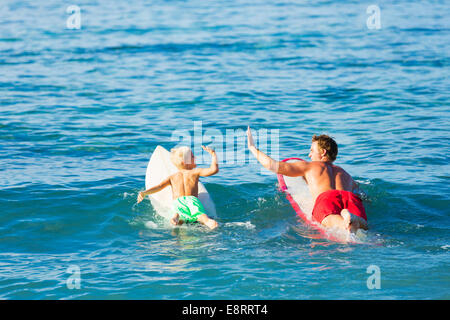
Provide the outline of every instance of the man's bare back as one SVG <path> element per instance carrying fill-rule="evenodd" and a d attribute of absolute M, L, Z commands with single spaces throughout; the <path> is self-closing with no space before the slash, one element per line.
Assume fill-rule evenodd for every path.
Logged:
<path fill-rule="evenodd" d="M 345 170 L 340 167 L 328 162 L 318 161 L 313 161 L 308 163 L 304 176 L 314 200 L 322 193 L 329 190 L 343 190 L 353 192 L 356 186 L 356 184 L 350 175 Z"/>

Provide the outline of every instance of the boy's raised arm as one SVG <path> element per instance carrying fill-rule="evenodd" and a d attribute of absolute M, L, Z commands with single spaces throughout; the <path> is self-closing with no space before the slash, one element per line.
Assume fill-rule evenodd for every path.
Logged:
<path fill-rule="evenodd" d="M 209 168 L 201 168 L 197 169 L 199 173 L 200 176 L 210 176 L 216 174 L 219 170 L 217 159 L 217 156 L 214 150 L 208 147 L 204 146 L 202 146 L 203 150 L 204 150 L 211 154 L 212 160 L 211 164 Z"/>
<path fill-rule="evenodd" d="M 147 190 L 139 192 L 137 200 L 138 204 L 139 203 L 144 199 L 146 195 L 151 195 L 149 194 L 155 193 L 161 190 L 170 185 L 170 177 L 168 177 L 159 184 Z"/>

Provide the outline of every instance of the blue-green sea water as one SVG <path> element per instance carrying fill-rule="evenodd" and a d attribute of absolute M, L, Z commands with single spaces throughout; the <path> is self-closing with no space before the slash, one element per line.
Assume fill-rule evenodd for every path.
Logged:
<path fill-rule="evenodd" d="M 271 1 L 251 0 L 209 1 L 145 1 L 77 0 L 73 2 L 1 0 L 0 13 L 0 299 L 450 299 L 450 174 L 450 77 L 450 7 L 448 1 L 379 1 L 375 3 L 354 1 Z M 220 227 L 212 232 L 200 227 L 173 228 L 156 214 L 149 200 L 136 204 L 137 193 L 143 190 L 147 163 L 157 144 L 171 149 L 175 130 L 194 131 L 194 121 L 201 121 L 203 132 L 211 128 L 224 135 L 227 129 L 279 130 L 279 159 L 290 157 L 307 158 L 312 134 L 329 133 L 340 144 L 336 164 L 344 167 L 360 183 L 367 196 L 364 202 L 369 220 L 368 244 L 344 244 L 316 238 L 313 231 L 301 223 L 284 195 L 278 191 L 276 175 L 263 174 L 255 163 L 224 163 L 217 175 L 202 179 L 216 205 Z M 67 7 L 72 4 L 81 8 L 81 29 L 67 28 Z M 380 29 L 369 29 L 367 7 L 372 4 L 380 7 Z M 379 267 L 379 286 L 371 286 L 373 278 L 369 266 Z M 214 141 L 209 145 L 218 149 L 221 143 Z"/>

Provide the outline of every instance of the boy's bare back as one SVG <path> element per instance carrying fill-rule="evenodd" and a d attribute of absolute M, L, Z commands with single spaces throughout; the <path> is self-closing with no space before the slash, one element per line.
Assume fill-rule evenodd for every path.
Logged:
<path fill-rule="evenodd" d="M 191 153 L 191 158 L 188 165 L 184 165 L 185 168 L 178 166 L 179 171 L 169 177 L 170 183 L 172 190 L 173 200 L 183 196 L 193 196 L 198 197 L 198 184 L 200 175 L 204 177 L 216 174 L 218 171 L 217 157 L 214 150 L 204 146 L 201 146 L 204 150 L 211 154 L 212 158 L 212 162 L 210 168 L 196 168 L 195 157 Z"/>
<path fill-rule="evenodd" d="M 204 146 L 201 147 L 212 156 L 211 166 L 208 168 L 196 168 L 195 159 L 191 151 L 190 154 L 191 157 L 187 163 L 182 162 L 175 164 L 179 171 L 163 180 L 161 183 L 147 190 L 139 192 L 137 202 L 141 202 L 145 196 L 153 193 L 158 192 L 168 186 L 172 187 L 173 200 L 183 196 L 193 196 L 198 197 L 198 182 L 200 176 L 205 177 L 213 175 L 219 171 L 216 153 L 214 150 Z"/>
<path fill-rule="evenodd" d="M 191 170 L 181 170 L 174 174 L 170 176 L 170 182 L 172 189 L 173 199 L 177 199 L 178 197 L 185 196 L 193 196 L 198 197 L 198 190 L 199 172 L 195 168 Z"/>

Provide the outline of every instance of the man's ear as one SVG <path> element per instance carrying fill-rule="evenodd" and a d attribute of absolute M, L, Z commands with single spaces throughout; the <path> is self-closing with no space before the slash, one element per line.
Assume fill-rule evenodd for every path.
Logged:
<path fill-rule="evenodd" d="M 322 157 L 326 157 L 327 155 L 327 150 L 326 149 L 322 149 L 321 155 Z"/>

